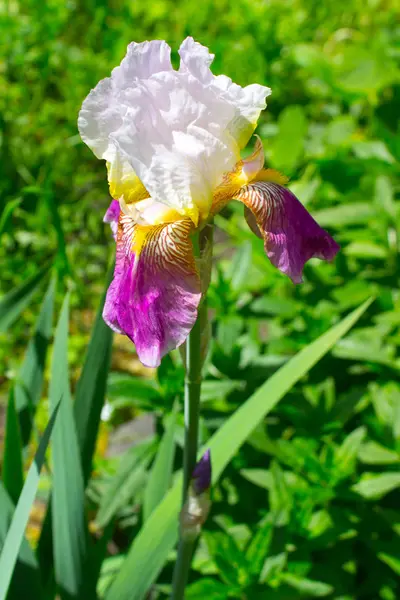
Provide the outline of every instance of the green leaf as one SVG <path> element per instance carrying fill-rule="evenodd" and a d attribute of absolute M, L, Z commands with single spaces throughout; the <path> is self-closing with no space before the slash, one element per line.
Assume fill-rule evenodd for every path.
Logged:
<path fill-rule="evenodd" d="M 366 141 L 361 141 L 353 143 L 353 150 L 357 157 L 364 160 L 369 159 L 375 159 L 392 164 L 396 161 L 389 151 L 386 145 L 383 141 L 379 140 L 370 140 Z"/>
<path fill-rule="evenodd" d="M 400 454 L 381 445 L 374 441 L 369 441 L 362 445 L 359 451 L 358 456 L 360 461 L 366 464 L 377 465 L 391 464 L 395 464 L 400 462 Z"/>
<path fill-rule="evenodd" d="M 254 313 L 267 314 L 285 317 L 294 317 L 298 312 L 299 308 L 297 303 L 291 299 L 263 296 L 253 301 L 251 308 Z"/>
<path fill-rule="evenodd" d="M 230 535 L 220 532 L 210 532 L 206 531 L 204 535 L 210 554 L 218 569 L 218 572 L 223 580 L 233 589 L 240 590 L 250 583 L 250 579 L 249 566 L 245 556 L 238 547 L 235 541 Z"/>
<path fill-rule="evenodd" d="M 254 484 L 259 487 L 270 490 L 272 483 L 272 475 L 270 471 L 265 469 L 257 469 L 242 469 L 240 472 L 241 475 Z"/>
<path fill-rule="evenodd" d="M 41 440 L 39 446 L 29 470 L 27 477 L 16 507 L 0 556 L 0 600 L 5 600 L 17 558 L 24 539 L 24 532 L 28 522 L 30 511 L 34 501 L 38 486 L 40 474 L 45 458 L 45 454 L 56 419 L 60 403 L 59 401 L 55 406 L 48 424 Z"/>
<path fill-rule="evenodd" d="M 378 213 L 376 206 L 370 203 L 364 203 L 359 202 L 355 203 L 348 203 L 319 211 L 315 211 L 313 215 L 316 221 L 323 227 L 335 227 L 339 229 L 350 225 L 363 224 L 376 217 Z"/>
<path fill-rule="evenodd" d="M 9 220 L 16 207 L 22 202 L 22 198 L 18 198 L 8 202 L 5 207 L 1 214 L 0 221 L 0 239 L 5 231 Z"/>
<path fill-rule="evenodd" d="M 2 475 L 4 484 L 14 504 L 16 504 L 20 495 L 23 485 L 23 471 L 22 444 L 17 412 L 15 406 L 14 389 L 10 390 L 7 412 L 5 435 L 4 451 Z"/>
<path fill-rule="evenodd" d="M 246 287 L 246 282 L 248 282 L 249 272 L 252 262 L 252 242 L 246 241 L 237 251 L 230 265 L 230 268 L 228 274 L 228 279 L 230 282 L 230 288 L 235 291 L 238 291 L 244 287 Z"/>
<path fill-rule="evenodd" d="M 201 392 L 201 403 L 209 402 L 215 400 L 222 400 L 234 390 L 243 389 L 245 384 L 243 381 L 229 380 L 207 380 L 202 383 Z"/>
<path fill-rule="evenodd" d="M 331 594 L 334 590 L 333 586 L 323 582 L 310 580 L 311 579 L 302 578 L 290 573 L 281 574 L 280 579 L 286 583 L 291 587 L 304 594 L 310 597 L 323 597 Z"/>
<path fill-rule="evenodd" d="M 149 380 L 137 377 L 119 373 L 110 373 L 108 380 L 108 396 L 111 402 L 121 404 L 124 400 L 127 406 L 131 406 L 137 404 L 142 404 L 142 400 L 146 406 L 152 406 L 154 401 L 162 399 L 158 384 L 153 380 Z"/>
<path fill-rule="evenodd" d="M 84 483 L 80 461 L 79 450 L 69 386 L 67 349 L 68 335 L 69 293 L 64 300 L 55 334 L 49 390 L 50 404 L 53 410 L 62 397 L 62 402 L 57 422 L 54 429 L 52 451 L 53 465 L 52 512 L 52 524 L 55 578 L 60 590 L 61 596 L 76 598 L 83 578 L 83 566 L 86 549 L 86 533 L 84 517 Z"/>
<path fill-rule="evenodd" d="M 270 509 L 275 525 L 278 526 L 287 525 L 290 520 L 290 516 L 293 505 L 291 494 L 285 480 L 284 474 L 277 461 L 274 460 L 271 464 L 271 473 L 272 477 L 271 486 L 269 492 Z"/>
<path fill-rule="evenodd" d="M 305 136 L 307 132 L 307 123 L 303 108 L 300 106 L 288 106 L 282 112 L 279 117 L 278 122 L 279 131 L 272 145 L 272 154 L 273 166 L 285 172 L 292 172 L 302 157 L 304 145 Z"/>
<path fill-rule="evenodd" d="M 4 333 L 14 322 L 27 307 L 29 305 L 31 298 L 47 274 L 50 265 L 48 265 L 27 280 L 21 285 L 15 288 L 5 295 L 0 300 L 0 333 Z"/>
<path fill-rule="evenodd" d="M 264 519 L 264 522 L 258 525 L 254 536 L 251 540 L 246 550 L 246 557 L 251 573 L 255 575 L 259 578 L 272 541 L 273 533 L 273 525 L 270 519 Z"/>
<path fill-rule="evenodd" d="M 101 500 L 95 523 L 98 528 L 104 528 L 117 513 L 144 485 L 146 477 L 146 470 L 154 454 L 154 439 L 144 441 L 130 449 L 122 460 L 116 475 L 112 478 Z"/>
<path fill-rule="evenodd" d="M 382 176 L 377 177 L 375 184 L 375 202 L 379 210 L 383 209 L 390 218 L 394 220 L 397 214 L 397 209 L 396 204 L 394 200 L 394 193 L 392 184 L 390 178 L 384 175 L 380 175 Z"/>
<path fill-rule="evenodd" d="M 217 580 L 209 578 L 203 578 L 188 586 L 185 592 L 185 600 L 205 600 L 206 598 L 210 600 L 224 600 L 228 598 L 231 588 L 225 584 L 220 582 Z"/>
<path fill-rule="evenodd" d="M 377 556 L 383 562 L 389 566 L 396 574 L 396 575 L 400 576 L 400 559 L 397 557 L 388 554 L 383 552 L 379 552 Z"/>
<path fill-rule="evenodd" d="M 32 598 L 32 600 L 41 600 L 41 590 L 38 564 L 33 551 L 25 536 L 23 536 L 22 541 L 16 562 L 14 567 L 7 597 L 7 600 L 19 600 L 22 598 Z M 0 553 L 1 553 L 11 523 L 15 507 L 0 480 Z"/>
<path fill-rule="evenodd" d="M 168 491 L 171 482 L 175 452 L 175 443 L 174 436 L 175 432 L 176 416 L 175 411 L 167 417 L 164 435 L 158 449 L 156 457 L 150 473 L 148 481 L 145 490 L 143 502 L 143 520 L 146 521 Z"/>
<path fill-rule="evenodd" d="M 113 332 L 104 322 L 102 315 L 106 291 L 105 291 L 100 303 L 81 376 L 78 382 L 75 396 L 74 411 L 77 436 L 80 450 L 83 475 L 85 484 L 89 479 L 103 405 L 106 391 L 112 344 Z M 107 276 L 106 290 L 112 275 L 113 267 Z"/>
<path fill-rule="evenodd" d="M 355 323 L 366 310 L 373 300 L 369 300 L 319 338 L 304 349 L 276 373 L 265 383 L 236 411 L 206 444 L 210 448 L 213 464 L 213 483 L 217 481 L 226 466 L 256 426 L 270 412 L 297 381 L 309 371 Z M 143 598 L 157 577 L 177 539 L 178 531 L 177 523 L 182 483 L 182 477 L 177 477 L 175 484 L 144 525 L 135 539 L 121 569 L 106 595 L 106 600 L 131 600 L 132 596 L 139 600 Z"/>
<path fill-rule="evenodd" d="M 336 462 L 341 474 L 346 475 L 353 470 L 357 456 L 363 441 L 366 435 L 366 428 L 362 426 L 351 432 L 344 440 L 342 444 L 338 449 L 336 453 Z"/>
<path fill-rule="evenodd" d="M 15 396 L 16 408 L 19 414 L 19 419 L 23 446 L 26 447 L 30 439 L 33 421 L 34 411 L 41 398 L 45 365 L 48 347 L 51 339 L 54 305 L 55 287 L 55 279 L 52 279 L 46 293 L 38 319 L 33 337 L 29 341 L 23 362 L 17 377 L 15 384 Z"/>
<path fill-rule="evenodd" d="M 359 482 L 351 488 L 366 499 L 377 499 L 400 487 L 400 473 L 385 473 L 381 474 L 365 473 Z"/>

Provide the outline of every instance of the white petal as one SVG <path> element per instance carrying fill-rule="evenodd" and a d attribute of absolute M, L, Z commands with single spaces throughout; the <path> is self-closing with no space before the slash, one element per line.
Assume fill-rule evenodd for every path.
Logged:
<path fill-rule="evenodd" d="M 235 83 L 226 75 L 214 76 L 210 69 L 214 56 L 207 48 L 196 42 L 189 36 L 181 45 L 179 52 L 181 58 L 180 71 L 190 73 L 205 85 L 210 87 L 235 108 L 235 115 L 228 127 L 231 134 L 242 148 L 246 145 L 256 126 L 260 113 L 266 106 L 266 99 L 271 93 L 270 88 L 256 84 L 249 85 L 243 88 Z"/>
<path fill-rule="evenodd" d="M 83 103 L 78 119 L 78 128 L 83 141 L 88 145 L 97 157 L 112 162 L 116 153 L 115 143 L 110 140 L 110 134 L 121 127 L 123 116 L 128 108 L 119 102 L 119 95 L 121 91 L 136 85 L 137 80 L 150 77 L 155 72 L 172 70 L 170 59 L 170 47 L 163 41 L 154 40 L 150 42 L 132 43 L 128 46 L 127 53 L 120 66 L 114 69 L 110 78 L 103 79 L 98 84 L 89 94 Z"/>
<path fill-rule="evenodd" d="M 209 68 L 213 57 L 206 48 L 189 39 L 181 46 L 182 66 L 179 72 L 173 70 L 170 61 L 170 49 L 165 42 L 159 41 L 131 44 L 120 66 L 113 70 L 111 77 L 100 82 L 83 103 L 78 122 L 82 138 L 98 156 L 110 162 L 110 173 L 116 176 L 115 189 L 119 189 L 137 176 L 155 202 L 161 202 L 196 221 L 198 216 L 206 217 L 210 209 L 213 191 L 222 180 L 224 174 L 232 169 L 240 157 L 237 139 L 243 146 L 243 137 L 249 138 L 260 111 L 265 104 L 266 88 L 251 85 L 243 89 L 224 77 L 214 77 Z M 128 163 L 132 171 L 124 167 Z"/>
<path fill-rule="evenodd" d="M 128 158 L 133 168 L 154 200 L 165 203 L 184 214 L 195 216 L 194 211 L 207 216 L 212 200 L 212 192 L 226 171 L 230 170 L 239 158 L 239 149 L 226 129 L 235 114 L 232 105 L 217 97 L 213 90 L 204 86 L 190 74 L 173 72 L 156 73 L 150 79 L 138 81 L 136 86 L 121 92 L 120 101 L 128 107 L 121 127 L 111 135 L 111 139 Z"/>

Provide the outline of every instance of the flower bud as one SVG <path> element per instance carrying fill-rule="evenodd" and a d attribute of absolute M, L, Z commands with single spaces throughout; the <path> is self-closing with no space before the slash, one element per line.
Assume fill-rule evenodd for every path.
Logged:
<path fill-rule="evenodd" d="M 187 499 L 182 509 L 180 517 L 182 536 L 188 539 L 195 539 L 199 534 L 202 526 L 206 520 L 211 506 L 210 496 L 209 492 L 211 483 L 211 463 L 210 450 L 207 450 L 194 469 L 191 482 L 189 487 Z"/>

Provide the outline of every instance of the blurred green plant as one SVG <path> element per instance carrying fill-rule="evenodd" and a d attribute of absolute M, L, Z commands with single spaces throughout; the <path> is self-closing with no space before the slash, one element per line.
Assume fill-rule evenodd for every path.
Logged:
<path fill-rule="evenodd" d="M 213 443 L 214 481 L 212 510 L 194 556 L 187 599 L 287 599 L 323 597 L 333 600 L 396 600 L 400 597 L 398 548 L 400 529 L 400 420 L 399 175 L 400 141 L 398 115 L 400 91 L 398 6 L 394 0 L 311 3 L 292 0 L 187 3 L 162 0 L 149 4 L 112 1 L 0 3 L 0 188 L 1 334 L 0 357 L 0 442 L 5 435 L 0 488 L 0 536 L 1 560 L 0 586 L 3 596 L 15 561 L 8 598 L 79 599 L 165 598 L 170 593 L 179 487 L 183 424 L 179 410 L 184 369 L 175 353 L 164 360 L 157 373 L 143 372 L 121 341 L 116 339 L 109 372 L 112 338 L 97 309 L 108 265 L 109 232 L 100 224 L 109 199 L 101 165 L 79 141 L 75 118 L 86 92 L 120 60 L 129 41 L 162 38 L 176 48 L 185 35 L 193 35 L 216 52 L 216 69 L 244 85 L 255 81 L 269 85 L 274 91 L 259 128 L 270 166 L 290 173 L 292 189 L 343 246 L 335 264 L 307 265 L 305 284 L 295 288 L 267 264 L 262 246 L 244 226 L 240 205 L 233 204 L 217 218 L 216 261 L 209 296 L 213 335 L 201 398 L 201 436 L 204 444 Z M 26 534 L 22 533 L 37 483 L 26 471 L 34 455 L 39 435 L 63 395 Z M 377 299 L 355 328 L 328 351 L 354 318 L 346 315 L 372 295 Z M 314 360 L 308 353 L 317 343 L 319 362 L 310 370 Z M 293 364 L 309 356 L 293 380 Z M 52 345 L 54 310 L 60 317 Z M 69 288 L 70 318 L 64 297 Z M 52 346 L 53 362 L 49 369 L 47 357 Z M 47 282 L 52 269 L 59 281 Z M 273 390 L 278 380 L 283 397 Z M 2 429 L 3 406 L 8 418 Z"/>

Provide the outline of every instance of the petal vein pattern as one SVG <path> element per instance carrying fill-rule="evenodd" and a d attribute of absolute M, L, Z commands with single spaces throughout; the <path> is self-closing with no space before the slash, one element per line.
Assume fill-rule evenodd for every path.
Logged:
<path fill-rule="evenodd" d="M 301 283 L 304 264 L 311 258 L 315 257 L 326 260 L 332 260 L 339 250 L 339 246 L 327 232 L 321 228 L 291 191 L 275 183 L 264 181 L 260 181 L 244 186 L 235 197 L 244 203 L 254 216 L 255 223 L 250 221 L 250 226 L 253 231 L 257 226 L 263 238 L 266 253 L 272 264 L 291 278 L 294 283 Z"/>
<path fill-rule="evenodd" d="M 172 223 L 156 226 L 143 226 L 135 224 L 132 218 L 122 213 L 119 222 L 116 265 L 113 280 L 108 291 L 103 316 L 108 325 L 118 332 L 127 334 L 135 344 L 139 358 L 144 365 L 156 368 L 164 355 L 184 342 L 197 317 L 197 308 L 201 297 L 200 282 L 195 263 L 192 245 L 189 235 L 193 226 L 188 218 Z"/>

